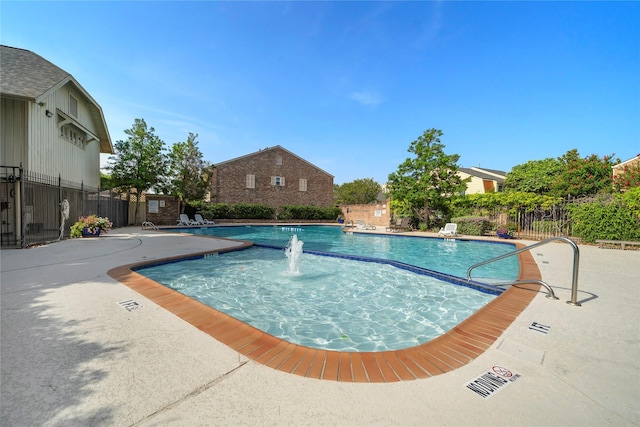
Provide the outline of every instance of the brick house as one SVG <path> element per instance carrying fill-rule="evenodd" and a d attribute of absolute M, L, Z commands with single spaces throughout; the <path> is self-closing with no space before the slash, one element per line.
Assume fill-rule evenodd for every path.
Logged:
<path fill-rule="evenodd" d="M 333 192 L 333 175 L 328 173 L 282 147 L 278 145 L 243 156 L 216 164 L 212 182 L 211 201 L 215 203 L 225 203 L 229 204 L 242 203 L 260 204 L 276 208 L 286 205 L 329 207 L 334 205 Z"/>

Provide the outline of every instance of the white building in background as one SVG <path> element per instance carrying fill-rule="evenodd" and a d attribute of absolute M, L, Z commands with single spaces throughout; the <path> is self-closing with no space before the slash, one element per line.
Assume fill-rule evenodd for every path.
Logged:
<path fill-rule="evenodd" d="M 494 192 L 502 192 L 503 190 L 506 176 L 506 172 L 502 171 L 477 167 L 473 167 L 469 168 L 458 168 L 458 174 L 462 179 L 471 178 L 467 184 L 467 188 L 464 194 L 482 194 Z"/>

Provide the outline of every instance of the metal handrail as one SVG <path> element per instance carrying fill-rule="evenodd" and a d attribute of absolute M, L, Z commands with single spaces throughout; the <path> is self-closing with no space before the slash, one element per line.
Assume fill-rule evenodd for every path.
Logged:
<path fill-rule="evenodd" d="M 509 286 L 523 284 L 533 283 L 538 284 L 546 288 L 548 292 L 547 297 L 549 299 L 558 300 L 559 298 L 555 296 L 554 292 L 550 285 L 545 282 L 541 280 L 532 279 L 530 280 L 521 280 L 513 282 L 501 284 L 501 283 L 495 286 Z"/>
<path fill-rule="evenodd" d="M 156 226 L 153 222 L 147 221 L 143 221 L 141 225 L 142 229 L 144 229 L 149 228 L 155 230 L 159 230 L 158 226 Z"/>
<path fill-rule="evenodd" d="M 581 306 L 581 304 L 577 302 L 578 280 L 579 260 L 579 248 L 573 241 L 565 237 L 556 236 L 546 239 L 542 241 L 493 258 L 473 265 L 467 270 L 467 280 L 471 280 L 471 271 L 477 267 L 485 265 L 532 249 L 557 240 L 562 241 L 571 245 L 574 253 L 573 262 L 572 287 L 571 296 L 571 300 L 566 303 L 575 306 Z M 535 283 L 543 284 L 545 282 L 539 283 L 542 281 L 535 281 Z M 545 284 L 542 286 L 549 286 Z"/>

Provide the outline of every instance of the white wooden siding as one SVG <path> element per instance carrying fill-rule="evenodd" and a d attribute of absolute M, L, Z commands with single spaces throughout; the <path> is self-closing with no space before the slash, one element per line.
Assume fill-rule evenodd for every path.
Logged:
<path fill-rule="evenodd" d="M 25 163 L 26 157 L 27 125 L 27 102 L 2 98 L 0 106 L 0 135 L 2 143 L 0 147 L 0 161 L 3 166 L 19 166 L 28 167 Z"/>
<path fill-rule="evenodd" d="M 469 175 L 463 172 L 459 172 L 459 175 L 464 179 L 471 177 L 471 181 L 467 182 L 466 186 L 465 194 L 469 195 L 470 194 L 480 194 L 484 193 L 483 181 L 481 178 Z"/>
<path fill-rule="evenodd" d="M 96 133 L 96 126 L 92 121 L 86 99 L 67 85 L 41 99 L 46 104 L 42 106 L 35 103 L 29 105 L 31 117 L 29 122 L 28 153 L 28 170 L 54 177 L 60 176 L 64 180 L 83 184 L 90 187 L 98 187 L 100 182 L 99 169 L 100 165 L 100 149 L 98 140 L 91 140 L 82 148 L 61 137 L 58 122 L 57 109 L 69 115 L 69 96 L 71 92 L 78 101 L 78 123 L 94 134 Z M 52 117 L 46 117 L 46 109 L 53 113 Z"/>

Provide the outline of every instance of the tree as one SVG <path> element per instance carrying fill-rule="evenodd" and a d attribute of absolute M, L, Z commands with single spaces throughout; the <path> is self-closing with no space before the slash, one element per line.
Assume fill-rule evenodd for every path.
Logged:
<path fill-rule="evenodd" d="M 137 225 L 140 200 L 143 193 L 148 192 L 151 188 L 160 186 L 164 177 L 164 171 L 167 163 L 164 143 L 155 133 L 154 127 L 148 128 L 144 119 L 136 119 L 131 128 L 124 131 L 129 137 L 125 140 L 119 140 L 114 144 L 116 155 L 109 158 L 110 163 L 107 169 L 111 170 L 111 177 L 114 185 L 130 191 L 135 188 L 137 198 L 134 221 Z"/>
<path fill-rule="evenodd" d="M 169 172 L 165 183 L 164 190 L 168 193 L 177 196 L 181 203 L 181 207 L 180 212 L 182 213 L 184 209 L 181 202 L 198 201 L 202 200 L 210 189 L 213 174 L 214 166 L 201 158 L 204 157 L 198 147 L 197 134 L 189 133 L 186 141 L 175 143 L 171 148 L 168 155 Z"/>
<path fill-rule="evenodd" d="M 101 190 L 112 190 L 115 186 L 112 180 L 111 175 L 106 174 L 102 172 L 100 172 L 100 186 Z"/>
<path fill-rule="evenodd" d="M 515 166 L 506 176 L 505 183 L 505 191 L 516 192 L 524 192 L 535 193 L 540 195 L 547 194 L 553 185 L 555 181 L 564 169 L 563 163 L 560 159 L 552 158 L 548 158 L 541 160 L 532 160 L 520 165 Z"/>
<path fill-rule="evenodd" d="M 613 160 L 613 156 L 605 156 L 601 159 L 597 155 L 593 154 L 581 159 L 577 149 L 573 149 L 564 154 L 559 160 L 563 163 L 563 170 L 556 178 L 550 189 L 550 194 L 555 196 L 566 197 L 580 197 L 594 195 L 600 192 L 611 192 L 613 188 L 612 172 Z"/>
<path fill-rule="evenodd" d="M 439 137 L 443 135 L 442 131 L 433 128 L 426 131 L 416 140 L 411 143 L 408 151 L 416 156 L 408 159 L 399 165 L 397 171 L 390 174 L 388 178 L 388 185 L 392 198 L 398 203 L 410 206 L 413 212 L 427 228 L 431 228 L 432 216 L 437 215 L 440 223 L 444 223 L 448 217 L 451 206 L 451 199 L 462 193 L 466 188 L 465 181 L 457 174 L 458 170 L 457 162 L 459 158 L 458 154 L 446 155 L 443 150 L 445 146 L 440 141 Z"/>
<path fill-rule="evenodd" d="M 367 178 L 363 179 L 357 179 L 351 182 L 340 185 L 334 185 L 334 192 L 335 202 L 338 204 L 367 204 L 376 201 L 378 195 L 381 191 L 381 186 L 371 178 Z"/>

